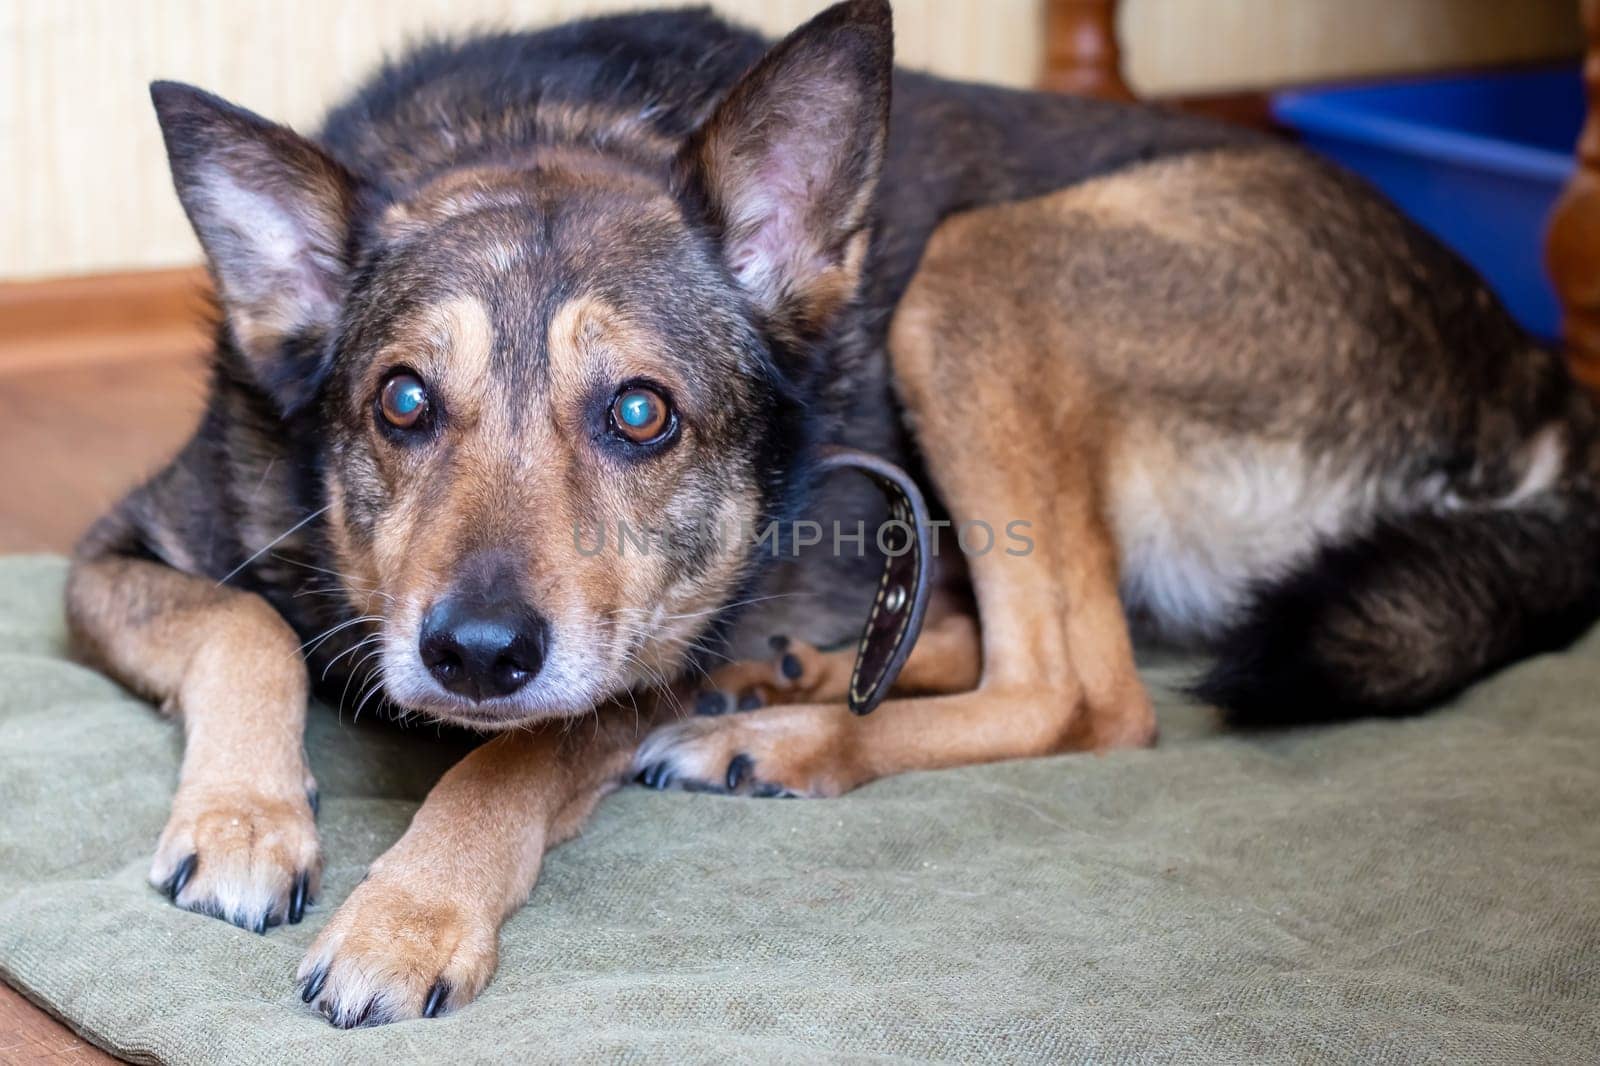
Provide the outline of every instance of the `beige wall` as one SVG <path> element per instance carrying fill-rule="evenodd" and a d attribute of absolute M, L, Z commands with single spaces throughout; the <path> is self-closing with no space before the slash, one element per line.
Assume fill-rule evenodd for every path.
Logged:
<path fill-rule="evenodd" d="M 1142 93 L 1205 92 L 1527 60 L 1577 53 L 1582 43 L 1577 0 L 1121 0 L 1121 28 L 1129 82 Z"/>
<path fill-rule="evenodd" d="M 155 76 L 193 81 L 276 119 L 308 125 L 379 56 L 424 29 L 545 23 L 592 11 L 636 7 L 647 0 L 0 0 L 0 277 L 33 277 L 190 263 L 199 255 L 171 192 L 144 85 Z M 1577 37 L 1574 0 L 1124 0 L 1121 22 L 1130 81 L 1145 94 L 1204 91 L 1381 71 L 1533 57 L 1573 50 Z M 898 0 L 897 33 L 901 61 L 960 77 L 1026 86 L 1038 76 L 1042 0 Z M 721 0 L 716 6 L 770 32 L 780 32 L 824 5 L 822 0 Z"/>

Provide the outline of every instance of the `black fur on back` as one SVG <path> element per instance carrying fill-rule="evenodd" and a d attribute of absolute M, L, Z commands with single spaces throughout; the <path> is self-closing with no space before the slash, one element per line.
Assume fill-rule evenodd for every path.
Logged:
<path fill-rule="evenodd" d="M 1363 537 L 1323 549 L 1310 565 L 1284 581 L 1264 583 L 1244 619 L 1219 642 L 1217 663 L 1195 687 L 1195 695 L 1224 709 L 1231 724 L 1246 727 L 1275 727 L 1361 715 L 1413 714 L 1452 696 L 1486 674 L 1522 657 L 1563 648 L 1583 633 L 1600 613 L 1600 510 L 1588 499 L 1552 498 L 1511 509 L 1422 514 L 1382 524 Z"/>

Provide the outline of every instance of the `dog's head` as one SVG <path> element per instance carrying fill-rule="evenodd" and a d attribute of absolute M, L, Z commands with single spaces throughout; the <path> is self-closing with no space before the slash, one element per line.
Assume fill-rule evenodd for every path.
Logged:
<path fill-rule="evenodd" d="M 860 0 L 829 9 L 776 46 L 680 145 L 638 128 L 634 152 L 618 155 L 571 143 L 537 147 L 520 158 L 490 158 L 416 180 L 353 173 L 312 141 L 191 88 L 163 83 L 152 88 L 179 194 L 208 256 L 232 349 L 283 413 L 285 431 L 316 435 L 328 500 L 326 527 L 354 608 L 380 619 L 383 687 L 400 706 L 482 728 L 585 712 L 604 699 L 675 674 L 749 581 L 760 548 L 745 534 L 773 515 L 799 475 L 801 410 L 825 360 L 826 339 L 857 292 L 886 134 L 891 44 L 887 3 Z"/>

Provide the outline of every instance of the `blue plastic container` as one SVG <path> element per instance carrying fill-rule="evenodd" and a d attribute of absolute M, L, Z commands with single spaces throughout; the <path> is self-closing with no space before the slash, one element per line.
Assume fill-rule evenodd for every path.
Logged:
<path fill-rule="evenodd" d="M 1535 334 L 1554 339 L 1561 325 L 1558 304 L 1542 260 L 1544 231 L 1550 210 L 1574 167 L 1573 150 L 1585 114 L 1580 69 L 1575 65 L 1558 69 L 1410 80 L 1347 88 L 1279 94 L 1272 103 L 1277 120 L 1300 132 L 1307 144 L 1375 183 L 1405 211 L 1471 262 L 1488 280 L 1518 319 Z"/>

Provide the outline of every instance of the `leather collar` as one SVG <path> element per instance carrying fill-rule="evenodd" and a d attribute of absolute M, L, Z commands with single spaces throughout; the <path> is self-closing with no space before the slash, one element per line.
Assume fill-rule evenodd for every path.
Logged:
<path fill-rule="evenodd" d="M 827 447 L 819 453 L 818 474 L 849 468 L 868 476 L 884 494 L 890 504 L 890 520 L 881 532 L 880 544 L 888 549 L 886 561 L 858 647 L 848 693 L 848 707 L 859 716 L 869 713 L 884 699 L 902 668 L 920 632 L 928 600 L 932 552 L 930 525 L 926 504 L 915 481 L 901 468 L 867 452 L 839 447 Z"/>

